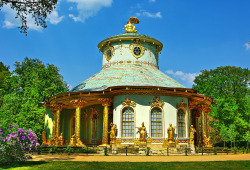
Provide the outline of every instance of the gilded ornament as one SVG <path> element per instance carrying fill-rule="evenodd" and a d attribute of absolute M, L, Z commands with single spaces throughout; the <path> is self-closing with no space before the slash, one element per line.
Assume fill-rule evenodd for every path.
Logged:
<path fill-rule="evenodd" d="M 144 54 L 145 48 L 143 44 L 141 44 L 139 39 L 135 39 L 135 42 L 131 44 L 130 43 L 129 49 L 130 49 L 132 54 L 133 54 L 134 57 L 138 59 L 139 58 Z"/>
<path fill-rule="evenodd" d="M 136 105 L 136 103 L 135 102 L 130 100 L 130 98 L 125 98 L 125 101 L 123 102 L 122 103 L 123 106 L 130 106 L 135 107 Z"/>
<path fill-rule="evenodd" d="M 181 102 L 176 104 L 176 107 L 177 109 L 181 107 L 186 108 L 187 106 L 187 105 L 183 99 L 182 100 Z"/>
<path fill-rule="evenodd" d="M 105 50 L 104 53 L 106 60 L 109 61 L 112 57 L 114 53 L 114 48 L 110 43 L 110 41 L 107 45 Z"/>
<path fill-rule="evenodd" d="M 154 100 L 155 101 L 151 103 L 151 108 L 156 107 L 160 107 L 161 109 L 164 105 L 165 104 L 163 100 L 161 102 L 159 97 L 155 97 Z"/>
<path fill-rule="evenodd" d="M 73 105 L 73 107 L 78 108 L 82 108 L 84 104 L 88 103 L 87 102 L 86 100 L 79 100 L 75 99 L 77 100 L 71 100 L 71 102 Z"/>
<path fill-rule="evenodd" d="M 139 19 L 135 17 L 130 17 L 128 22 L 127 20 L 127 25 L 124 26 L 123 31 L 125 28 L 125 33 L 137 33 L 137 30 L 135 30 L 135 26 L 132 24 L 139 24 Z"/>

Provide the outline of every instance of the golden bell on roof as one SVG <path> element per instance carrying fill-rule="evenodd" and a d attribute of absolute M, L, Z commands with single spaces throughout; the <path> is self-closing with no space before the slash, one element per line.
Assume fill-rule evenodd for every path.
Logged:
<path fill-rule="evenodd" d="M 137 33 L 137 30 L 135 30 L 135 26 L 132 24 L 139 24 L 139 22 L 140 22 L 138 18 L 134 17 L 130 17 L 129 20 L 128 22 L 127 20 L 127 25 L 125 25 L 123 29 L 125 29 L 125 33 Z"/>

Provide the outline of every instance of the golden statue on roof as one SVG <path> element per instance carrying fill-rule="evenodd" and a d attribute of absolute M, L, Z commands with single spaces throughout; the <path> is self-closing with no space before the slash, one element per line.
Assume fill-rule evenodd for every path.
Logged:
<path fill-rule="evenodd" d="M 125 33 L 137 33 L 137 30 L 135 30 L 135 26 L 132 24 L 139 24 L 139 22 L 140 22 L 138 18 L 134 17 L 130 17 L 129 20 L 128 22 L 127 20 L 127 25 L 124 26 L 123 31 L 125 28 Z"/>

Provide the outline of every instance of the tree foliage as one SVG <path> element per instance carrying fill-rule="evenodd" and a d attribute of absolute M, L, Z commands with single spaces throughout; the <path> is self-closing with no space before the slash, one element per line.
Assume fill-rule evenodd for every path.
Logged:
<path fill-rule="evenodd" d="M 47 27 L 46 22 L 47 15 L 51 13 L 55 7 L 56 3 L 57 5 L 57 0 L 1 0 L 0 3 L 0 7 L 4 6 L 2 5 L 7 5 L 9 4 L 12 9 L 16 11 L 16 18 L 20 18 L 21 24 L 21 26 L 17 28 L 19 28 L 21 33 L 27 33 L 28 26 L 27 25 L 27 15 L 30 14 L 31 14 L 33 19 L 34 19 L 36 25 L 45 28 Z"/>
<path fill-rule="evenodd" d="M 15 68 L 8 79 L 8 86 L 9 84 L 8 93 L 4 97 L 3 105 L 0 109 L 1 118 L 0 122 L 0 126 L 5 125 L 13 124 L 17 124 L 21 127 L 23 127 L 26 129 L 31 129 L 38 135 L 38 139 L 40 140 L 42 131 L 44 128 L 44 117 L 45 109 L 37 103 L 42 102 L 54 95 L 66 92 L 68 91 L 67 84 L 63 81 L 63 77 L 59 73 L 59 69 L 52 64 L 47 64 L 46 66 L 38 59 L 33 59 L 25 58 L 22 63 L 16 62 L 14 66 Z"/>
<path fill-rule="evenodd" d="M 244 69 L 240 67 L 228 66 L 223 67 L 219 67 L 215 69 L 207 70 L 202 70 L 200 75 L 195 78 L 194 82 L 193 89 L 198 90 L 202 94 L 212 97 L 216 102 L 210 106 L 212 110 L 209 114 L 216 121 L 212 121 L 211 126 L 215 127 L 221 131 L 220 135 L 223 139 L 231 141 L 234 137 L 235 134 L 227 137 L 228 139 L 225 138 L 226 129 L 234 131 L 234 125 L 238 132 L 239 132 L 236 139 L 239 141 L 244 140 L 243 136 L 249 131 L 250 109 L 249 90 L 250 76 L 250 72 L 248 69 Z"/>
<path fill-rule="evenodd" d="M 4 65 L 1 61 L 0 63 L 0 108 L 1 106 L 3 101 L 3 97 L 6 93 L 7 85 L 7 78 L 10 74 L 9 67 Z"/>

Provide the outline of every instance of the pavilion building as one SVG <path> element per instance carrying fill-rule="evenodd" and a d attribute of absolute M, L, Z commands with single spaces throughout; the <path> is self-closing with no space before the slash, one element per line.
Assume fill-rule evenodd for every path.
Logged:
<path fill-rule="evenodd" d="M 105 39 L 98 44 L 98 48 L 102 53 L 102 70 L 75 87 L 69 92 L 53 96 L 46 101 L 44 105 L 46 107 L 45 120 L 45 129 L 43 135 L 43 144 L 48 145 L 74 145 L 78 146 L 93 145 L 98 145 L 107 146 L 110 144 L 109 133 L 111 123 L 115 124 L 117 129 L 116 136 L 112 144 L 123 145 L 139 145 L 140 136 L 136 127 L 141 127 L 143 121 L 147 132 L 146 139 L 147 145 L 157 144 L 162 145 L 170 145 L 170 137 L 168 132 L 171 124 L 173 132 L 173 146 L 177 147 L 184 146 L 206 146 L 205 140 L 208 138 L 208 129 L 207 122 L 208 118 L 209 106 L 212 102 L 211 98 L 200 94 L 195 90 L 187 88 L 182 85 L 159 70 L 158 63 L 159 54 L 163 47 L 161 42 L 149 36 L 137 33 L 133 24 L 139 23 L 137 18 L 132 16 L 125 27 L 125 33 L 109 37 Z"/>

